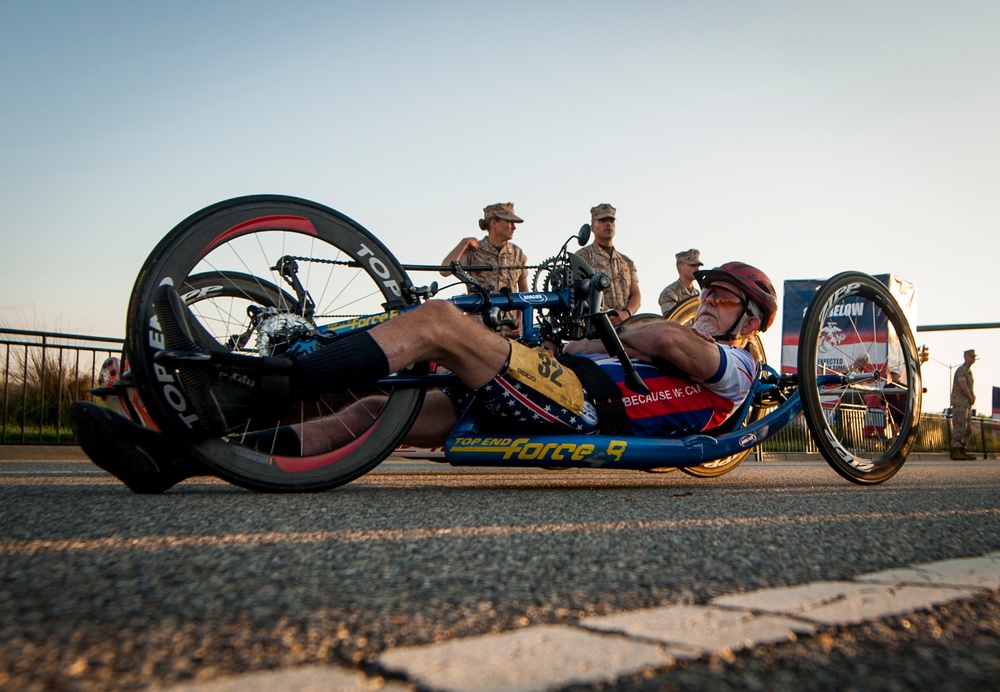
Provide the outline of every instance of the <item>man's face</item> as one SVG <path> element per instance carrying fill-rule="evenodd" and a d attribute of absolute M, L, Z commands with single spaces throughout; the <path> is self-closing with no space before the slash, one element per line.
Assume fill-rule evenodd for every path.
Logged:
<path fill-rule="evenodd" d="M 695 280 L 694 273 L 698 269 L 698 265 L 692 265 L 685 263 L 678 263 L 677 266 L 679 278 L 686 284 L 690 284 Z"/>
<path fill-rule="evenodd" d="M 727 282 L 714 282 L 703 289 L 699 302 L 699 307 L 692 324 L 693 328 L 711 335 L 723 334 L 732 328 L 744 311 L 745 295 L 734 285 Z"/>
<path fill-rule="evenodd" d="M 614 218 L 607 217 L 602 219 L 595 220 L 591 225 L 592 231 L 599 244 L 606 245 L 610 245 L 615 234 L 616 227 Z"/>

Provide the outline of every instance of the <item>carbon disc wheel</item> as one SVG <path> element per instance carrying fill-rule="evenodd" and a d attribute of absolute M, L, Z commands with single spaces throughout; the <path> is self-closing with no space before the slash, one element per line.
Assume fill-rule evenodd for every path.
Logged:
<path fill-rule="evenodd" d="M 343 484 L 367 472 L 391 453 L 413 422 L 423 397 L 422 389 L 376 386 L 332 393 L 317 400 L 296 404 L 285 416 L 267 421 L 248 421 L 246 427 L 220 438 L 199 439 L 191 434 L 193 407 L 176 374 L 153 362 L 164 343 L 152 305 L 152 293 L 165 282 L 197 296 L 186 295 L 200 339 L 256 356 L 312 351 L 341 328 L 345 331 L 382 322 L 413 303 L 409 279 L 390 252 L 364 228 L 341 213 L 307 200 L 280 196 L 251 196 L 224 201 L 195 213 L 172 230 L 151 253 L 137 279 L 129 307 L 126 334 L 126 352 L 141 399 L 162 432 L 186 443 L 188 452 L 230 482 L 249 488 L 268 491 L 317 491 Z M 323 438 L 322 448 L 291 450 L 277 441 L 290 429 L 301 437 L 307 429 Z"/>

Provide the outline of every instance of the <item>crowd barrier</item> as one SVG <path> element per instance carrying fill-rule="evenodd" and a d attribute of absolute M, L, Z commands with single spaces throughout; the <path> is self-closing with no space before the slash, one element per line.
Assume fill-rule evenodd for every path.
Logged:
<path fill-rule="evenodd" d="M 0 328 L 0 356 L 2 360 L 2 408 L 0 438 L 1 444 L 73 444 L 73 438 L 69 423 L 69 407 L 76 400 L 90 398 L 90 390 L 97 384 L 101 366 L 108 357 L 120 354 L 123 343 L 122 339 L 49 332 Z"/>

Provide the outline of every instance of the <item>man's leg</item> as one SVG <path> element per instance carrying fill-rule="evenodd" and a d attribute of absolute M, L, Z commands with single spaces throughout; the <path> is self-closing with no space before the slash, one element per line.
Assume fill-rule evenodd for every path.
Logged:
<path fill-rule="evenodd" d="M 952 434 L 951 459 L 956 460 L 968 460 L 968 456 L 964 451 L 969 435 L 969 416 L 966 408 L 962 406 L 954 406 L 952 410 Z"/>
<path fill-rule="evenodd" d="M 210 434 L 222 434 L 265 407 L 273 411 L 285 408 L 295 399 L 348 389 L 370 383 L 419 361 L 433 361 L 452 371 L 469 387 L 476 388 L 485 384 L 501 371 L 510 354 L 510 343 L 448 302 L 431 300 L 412 311 L 398 316 L 365 332 L 348 335 L 312 353 L 295 358 L 275 357 L 266 359 L 231 357 L 233 365 L 217 366 L 179 358 L 175 363 L 204 429 Z M 157 290 L 154 301 L 168 352 L 203 350 L 194 336 L 191 313 L 172 288 L 164 286 Z"/>
<path fill-rule="evenodd" d="M 972 423 L 971 406 L 965 409 L 965 423 L 963 437 L 963 442 L 960 451 L 966 460 L 974 460 L 976 459 L 975 455 L 971 455 L 967 453 L 967 445 L 968 445 L 972 435 Z"/>
<path fill-rule="evenodd" d="M 291 389 L 300 389 L 304 386 L 316 393 L 333 392 L 369 383 L 421 361 L 434 361 L 457 375 L 469 388 L 477 388 L 489 382 L 503 367 L 510 353 L 510 344 L 506 339 L 488 329 L 479 321 L 470 319 L 452 304 L 444 301 L 429 301 L 412 311 L 404 313 L 365 332 L 350 335 L 312 353 L 293 358 L 292 375 L 297 381 Z"/>
<path fill-rule="evenodd" d="M 458 416 L 451 400 L 445 393 L 439 390 L 433 390 L 428 392 L 416 420 L 404 439 L 403 443 L 414 447 L 431 448 L 443 445 L 458 420 Z"/>
<path fill-rule="evenodd" d="M 309 421 L 302 425 L 289 426 L 288 430 L 297 436 L 294 446 L 296 453 L 306 456 L 320 454 L 340 447 L 354 440 L 360 432 L 366 430 L 378 416 L 387 398 L 383 396 L 373 396 L 365 398 L 330 416 Z M 436 447 L 442 445 L 458 419 L 450 398 L 440 390 L 430 390 L 427 394 L 416 419 L 402 443 L 418 447 Z M 258 447 L 267 450 L 273 435 L 269 430 L 255 434 L 259 439 Z M 292 453 L 287 447 L 285 453 Z"/>

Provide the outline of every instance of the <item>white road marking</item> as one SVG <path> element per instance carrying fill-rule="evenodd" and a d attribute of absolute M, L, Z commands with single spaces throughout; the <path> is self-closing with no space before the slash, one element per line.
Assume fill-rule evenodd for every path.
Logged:
<path fill-rule="evenodd" d="M 490 690 L 516 692 L 540 691 L 574 683 L 591 684 L 612 681 L 624 675 L 670 668 L 675 660 L 714 654 L 727 655 L 759 645 L 788 641 L 815 633 L 818 625 L 846 625 L 928 608 L 936 604 L 972 597 L 988 589 L 1000 588 L 1000 551 L 975 558 L 949 560 L 859 576 L 853 581 L 821 582 L 718 597 L 706 606 L 677 605 L 584 619 L 577 625 L 541 625 L 500 633 L 461 638 L 425 646 L 399 647 L 383 652 L 376 661 L 385 672 L 406 676 L 408 684 L 372 677 L 362 681 L 359 672 L 337 668 L 310 667 L 288 671 L 280 687 L 287 690 L 337 689 L 412 689 L 416 685 L 443 691 Z M 252 674 L 202 684 L 170 687 L 167 692 L 260 692 L 276 688 L 277 677 Z"/>

